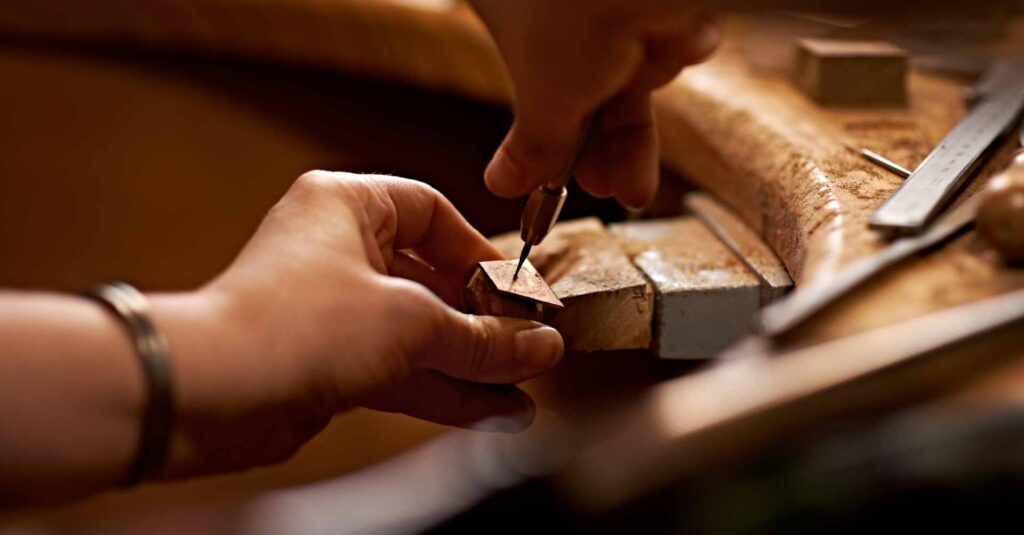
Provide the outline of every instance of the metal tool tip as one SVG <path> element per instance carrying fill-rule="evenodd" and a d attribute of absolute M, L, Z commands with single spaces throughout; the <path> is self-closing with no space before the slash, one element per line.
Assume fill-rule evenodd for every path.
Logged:
<path fill-rule="evenodd" d="M 532 249 L 532 245 L 528 244 L 524 244 L 524 246 L 521 252 L 518 264 L 513 276 L 513 280 L 516 280 L 520 271 L 528 256 L 531 249 Z"/>

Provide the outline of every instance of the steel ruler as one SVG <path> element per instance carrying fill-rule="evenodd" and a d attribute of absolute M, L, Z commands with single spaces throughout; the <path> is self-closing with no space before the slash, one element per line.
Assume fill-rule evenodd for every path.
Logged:
<path fill-rule="evenodd" d="M 999 60 L 990 68 L 984 80 L 985 96 L 948 134 L 933 151 L 893 194 L 876 210 L 870 221 L 871 227 L 890 234 L 898 235 L 917 234 L 923 231 L 977 166 L 983 155 L 995 141 L 1011 129 L 1024 108 L 1024 60 Z"/>

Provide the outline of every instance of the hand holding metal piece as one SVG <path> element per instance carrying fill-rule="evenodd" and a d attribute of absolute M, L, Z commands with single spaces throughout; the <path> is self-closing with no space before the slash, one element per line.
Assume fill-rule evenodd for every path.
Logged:
<path fill-rule="evenodd" d="M 582 122 L 581 133 L 577 145 L 569 161 L 563 171 L 559 176 L 546 183 L 530 194 L 523 212 L 521 223 L 521 237 L 524 243 L 513 279 L 518 277 L 519 271 L 534 245 L 539 245 L 547 235 L 557 221 L 567 195 L 566 185 L 573 179 L 575 168 L 585 148 L 589 138 L 594 116 L 590 116 Z"/>

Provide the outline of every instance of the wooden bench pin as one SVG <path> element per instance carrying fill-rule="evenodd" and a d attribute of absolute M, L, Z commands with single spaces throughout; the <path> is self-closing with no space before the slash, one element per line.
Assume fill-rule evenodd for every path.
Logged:
<path fill-rule="evenodd" d="M 590 217 L 558 222 L 543 241 L 531 251 L 532 264 L 548 283 L 565 308 L 545 310 L 543 321 L 562 333 L 566 350 L 587 352 L 649 348 L 651 341 L 654 299 L 651 287 L 598 218 Z M 506 257 L 511 258 L 519 254 L 522 244 L 520 233 L 516 231 L 491 238 L 492 244 Z"/>
<path fill-rule="evenodd" d="M 503 316 L 515 317 L 537 321 L 541 319 L 545 307 L 561 309 L 563 304 L 528 259 L 524 262 L 518 276 L 514 277 L 518 262 L 516 259 L 507 260 L 480 262 L 477 270 L 471 278 L 464 292 L 465 307 L 469 312 L 480 315 Z"/>

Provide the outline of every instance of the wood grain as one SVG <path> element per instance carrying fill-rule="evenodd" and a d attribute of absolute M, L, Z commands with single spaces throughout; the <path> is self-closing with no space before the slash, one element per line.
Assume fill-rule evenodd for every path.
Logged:
<path fill-rule="evenodd" d="M 653 350 L 662 358 L 709 358 L 753 331 L 753 319 L 761 303 L 761 283 L 744 263 L 698 220 L 692 216 L 671 219 L 627 222 L 610 225 L 610 230 L 634 263 L 652 283 L 655 295 L 654 339 Z"/>
<path fill-rule="evenodd" d="M 705 193 L 693 193 L 686 196 L 684 200 L 686 206 L 724 245 L 730 249 L 759 280 L 761 287 L 761 306 L 766 305 L 782 297 L 792 289 L 793 282 L 782 263 L 768 245 L 734 213 L 711 196 Z"/>
<path fill-rule="evenodd" d="M 534 248 L 531 258 L 554 292 L 565 305 L 565 309 L 548 311 L 544 319 L 561 332 L 570 350 L 581 351 L 645 349 L 651 345 L 651 325 L 654 297 L 649 285 L 640 272 L 623 253 L 598 218 L 587 218 L 556 224 L 544 242 Z M 522 244 L 518 231 L 491 238 L 493 243 L 506 257 L 517 257 Z"/>

